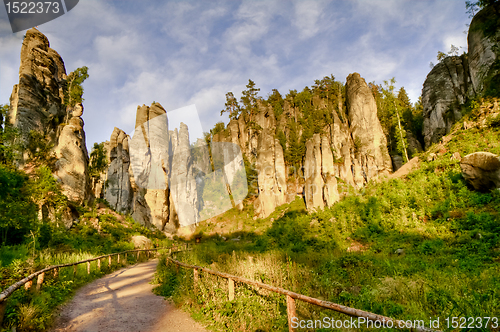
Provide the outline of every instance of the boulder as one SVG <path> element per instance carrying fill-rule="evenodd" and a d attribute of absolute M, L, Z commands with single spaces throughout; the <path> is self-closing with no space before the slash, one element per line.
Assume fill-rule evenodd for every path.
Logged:
<path fill-rule="evenodd" d="M 153 247 L 153 243 L 150 239 L 146 237 L 141 235 L 136 235 L 138 236 L 132 236 L 131 241 L 134 245 L 134 248 L 139 249 L 150 249 Z"/>
<path fill-rule="evenodd" d="M 391 155 L 391 157 L 393 165 L 393 170 L 396 171 L 402 167 L 404 163 L 403 160 L 403 158 L 399 155 Z"/>
<path fill-rule="evenodd" d="M 492 153 L 486 152 L 476 152 L 463 157 L 460 163 L 462 174 L 466 181 L 478 191 L 485 192 L 500 187 L 500 160 L 498 156 Z"/>

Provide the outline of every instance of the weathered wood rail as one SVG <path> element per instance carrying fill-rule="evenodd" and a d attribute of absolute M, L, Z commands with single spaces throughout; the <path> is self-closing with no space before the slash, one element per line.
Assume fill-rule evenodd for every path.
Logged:
<path fill-rule="evenodd" d="M 162 248 L 140 249 L 130 250 L 117 253 L 109 254 L 71 263 L 50 266 L 35 272 L 20 280 L 4 290 L 0 294 L 0 326 L 2 324 L 8 298 L 12 293 L 24 285 L 26 289 L 30 289 L 34 278 L 37 277 L 36 291 L 39 291 L 43 283 L 45 277 L 45 273 L 48 272 L 53 271 L 55 277 L 59 276 L 59 270 L 60 268 L 73 266 L 73 274 L 76 275 L 78 265 L 86 263 L 87 265 L 87 273 L 90 274 L 90 263 L 97 260 L 97 267 L 99 271 L 101 267 L 101 261 L 108 257 L 108 266 L 111 266 L 113 256 L 117 256 L 116 262 L 120 264 L 120 255 L 125 255 L 125 263 L 127 260 L 127 255 L 130 253 L 136 253 L 138 260 L 140 257 L 141 252 L 145 252 L 148 259 L 150 256 L 150 252 L 165 249 L 169 249 L 171 253 L 173 249 L 177 250 L 178 246 L 174 246 L 170 248 Z M 185 247 L 187 250 L 187 245 Z"/>
<path fill-rule="evenodd" d="M 228 279 L 228 297 L 229 301 L 234 300 L 234 283 L 239 282 L 258 287 L 277 293 L 282 294 L 286 296 L 287 311 L 289 331 L 291 332 L 297 330 L 292 327 L 292 318 L 297 317 L 295 307 L 295 300 L 297 299 L 318 306 L 329 309 L 354 317 L 360 317 L 371 321 L 384 323 L 386 327 L 391 321 L 394 328 L 408 329 L 412 331 L 423 332 L 437 332 L 439 331 L 424 327 L 408 328 L 405 321 L 398 320 L 369 312 L 314 298 L 290 291 L 282 288 L 276 287 L 259 282 L 206 268 L 199 266 L 187 264 L 176 260 L 167 256 L 167 260 L 179 266 L 193 270 L 194 288 L 196 292 L 196 285 L 199 281 L 200 274 L 198 273 L 201 271 L 227 279 Z"/>

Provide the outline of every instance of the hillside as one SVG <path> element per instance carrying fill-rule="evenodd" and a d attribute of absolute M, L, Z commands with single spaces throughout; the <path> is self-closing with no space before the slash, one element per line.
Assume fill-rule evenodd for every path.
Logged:
<path fill-rule="evenodd" d="M 418 168 L 401 177 L 370 183 L 363 188 L 351 192 L 330 208 L 307 215 L 304 203 L 299 199 L 281 207 L 267 219 L 251 221 L 248 211 L 230 212 L 201 224 L 196 238 L 201 240 L 195 251 L 176 256 L 182 261 L 263 282 L 306 295 L 397 319 L 424 320 L 427 328 L 430 320 L 440 318 L 442 329 L 447 330 L 446 317 L 480 317 L 486 315 L 499 316 L 500 310 L 496 300 L 500 294 L 497 278 L 500 259 L 500 196 L 497 190 L 484 193 L 475 191 L 463 178 L 459 158 L 477 150 L 500 154 L 500 129 L 494 121 L 487 125 L 463 130 L 463 123 L 457 124 L 441 144 L 433 145 L 427 152 L 418 154 Z M 162 294 L 173 298 L 176 302 L 215 330 L 287 330 L 286 308 L 281 305 L 284 299 L 276 294 L 256 291 L 250 286 L 238 284 L 234 301 L 228 301 L 223 281 L 203 274 L 201 292 L 193 294 L 190 270 L 174 271 L 159 268 L 159 279 L 165 284 L 158 291 Z M 345 316 L 297 301 L 297 315 L 303 320 L 345 319 Z M 469 115 L 464 121 L 473 124 L 486 122 L 493 103 L 485 103 L 482 115 Z M 493 114 L 500 111 L 496 99 Z"/>

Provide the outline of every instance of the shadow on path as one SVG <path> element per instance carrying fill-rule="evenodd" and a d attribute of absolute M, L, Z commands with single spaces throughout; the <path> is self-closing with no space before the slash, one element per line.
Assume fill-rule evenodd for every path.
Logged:
<path fill-rule="evenodd" d="M 183 331 L 198 332 L 206 331 L 202 326 L 190 318 L 188 314 L 178 309 L 172 304 L 166 301 L 161 297 L 152 293 L 153 287 L 150 283 L 156 270 L 157 260 L 135 265 L 114 272 L 85 286 L 77 292 L 73 299 L 60 311 L 60 315 L 56 320 L 53 328 L 48 331 L 57 332 L 69 331 L 88 332 L 154 332 L 167 331 L 178 332 Z"/>

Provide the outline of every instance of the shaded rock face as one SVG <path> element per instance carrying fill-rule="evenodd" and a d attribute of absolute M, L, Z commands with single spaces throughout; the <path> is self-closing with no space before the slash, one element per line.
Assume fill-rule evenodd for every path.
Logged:
<path fill-rule="evenodd" d="M 500 24 L 498 20 L 500 13 L 500 2 L 494 5 L 486 7 L 477 14 L 471 22 L 468 34 L 468 55 L 447 57 L 433 68 L 425 80 L 422 92 L 422 101 L 424 112 L 423 134 L 426 148 L 439 141 L 442 136 L 448 134 L 453 124 L 462 117 L 461 106 L 466 103 L 469 98 L 485 94 L 500 93 L 500 51 L 497 46 L 500 39 Z"/>
<path fill-rule="evenodd" d="M 259 197 L 254 203 L 257 217 L 266 218 L 274 211 L 277 206 L 286 203 L 286 176 L 282 148 L 280 144 L 274 137 L 270 128 L 265 128 L 260 135 L 257 148 L 258 154 L 256 164 L 256 168 L 258 175 L 258 189 Z"/>
<path fill-rule="evenodd" d="M 56 160 L 54 176 L 60 181 L 64 193 L 73 203 L 82 204 L 92 199 L 92 194 L 88 170 L 89 159 L 85 140 L 84 123 L 81 117 L 83 113 L 83 105 L 78 104 L 73 107 L 65 107 L 64 102 L 64 87 L 67 77 L 64 62 L 57 52 L 50 48 L 48 38 L 34 28 L 27 31 L 21 49 L 21 62 L 19 72 L 19 83 L 14 86 L 10 99 L 9 122 L 19 130 L 21 143 L 27 143 L 30 131 L 34 130 L 42 134 L 50 143 L 54 144 L 54 152 L 56 156 Z M 25 151 L 19 166 L 23 167 L 27 159 L 27 154 Z"/>
<path fill-rule="evenodd" d="M 112 208 L 119 212 L 124 213 L 129 212 L 131 209 L 133 195 L 129 170 L 130 165 L 129 146 L 128 147 L 129 136 L 123 131 L 115 127 L 110 139 L 108 146 L 107 144 L 109 163 L 107 173 L 106 188 L 104 197 L 108 202 Z"/>
<path fill-rule="evenodd" d="M 487 152 L 476 152 L 463 157 L 460 163 L 462 174 L 466 181 L 473 186 L 475 190 L 485 192 L 495 188 L 500 188 L 500 159 L 497 155 Z"/>
<path fill-rule="evenodd" d="M 435 66 L 428 75 L 424 83 L 422 93 L 422 101 L 424 112 L 424 126 L 423 130 L 425 146 L 427 148 L 432 144 L 438 142 L 440 138 L 450 132 L 451 127 L 456 121 L 462 117 L 461 107 L 474 92 L 469 72 L 469 67 L 467 55 L 453 56 L 447 57 Z"/>
<path fill-rule="evenodd" d="M 470 75 L 474 91 L 483 91 L 490 88 L 490 84 L 498 85 L 500 81 L 500 68 L 499 64 L 500 58 L 500 51 L 498 48 L 498 42 L 500 39 L 500 22 L 497 20 L 500 15 L 500 3 L 497 3 L 492 6 L 487 7 L 482 10 L 475 16 L 471 22 L 468 35 L 468 48 L 470 68 Z"/>

